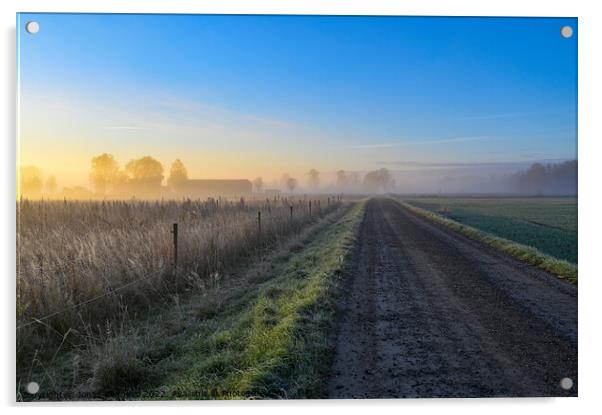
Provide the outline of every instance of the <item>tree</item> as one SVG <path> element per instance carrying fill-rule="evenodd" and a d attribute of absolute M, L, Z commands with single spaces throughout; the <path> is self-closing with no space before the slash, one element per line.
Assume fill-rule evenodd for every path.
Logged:
<path fill-rule="evenodd" d="M 288 173 L 284 173 L 282 176 L 281 181 L 282 186 L 286 188 L 287 187 L 287 183 L 290 178 L 290 175 Z"/>
<path fill-rule="evenodd" d="M 311 188 L 316 189 L 319 187 L 320 178 L 319 176 L 319 172 L 314 168 L 312 168 L 308 173 L 309 178 L 308 179 L 309 184 Z"/>
<path fill-rule="evenodd" d="M 336 174 L 336 186 L 339 188 L 345 188 L 347 184 L 347 176 L 345 171 L 343 170 L 339 170 Z"/>
<path fill-rule="evenodd" d="M 359 173 L 355 172 L 351 172 L 347 178 L 347 185 L 353 187 L 357 187 L 360 183 L 360 177 Z"/>
<path fill-rule="evenodd" d="M 55 176 L 49 176 L 47 180 L 45 186 L 47 192 L 50 193 L 55 193 L 57 189 L 57 182 Z"/>
<path fill-rule="evenodd" d="M 164 179 L 163 173 L 164 169 L 160 162 L 150 156 L 146 156 L 139 159 L 132 160 L 126 165 L 125 169 L 129 182 L 139 185 L 151 187 L 159 187 Z"/>
<path fill-rule="evenodd" d="M 188 178 L 187 170 L 181 160 L 177 159 L 172 163 L 170 171 L 170 175 L 167 181 L 168 186 L 172 187 L 185 182 L 189 179 Z"/>
<path fill-rule="evenodd" d="M 292 194 L 297 185 L 297 181 L 295 178 L 289 177 L 286 182 L 286 186 L 289 190 Z"/>
<path fill-rule="evenodd" d="M 510 177 L 514 183 L 515 190 L 521 193 L 537 194 L 539 195 L 546 194 L 573 195 L 577 193 L 577 179 L 578 169 L 577 160 L 563 162 L 559 164 L 549 164 L 545 166 L 540 163 L 534 163 L 527 170 L 519 172 Z"/>
<path fill-rule="evenodd" d="M 38 195 L 41 193 L 43 185 L 41 172 L 39 168 L 34 166 L 24 166 L 20 168 L 19 186 L 20 188 L 20 194 L 26 196 L 33 196 Z"/>
<path fill-rule="evenodd" d="M 364 183 L 369 190 L 374 191 L 385 191 L 389 189 L 394 186 L 394 181 L 389 171 L 385 168 L 381 168 L 381 169 L 373 171 L 368 172 L 364 178 Z"/>
<path fill-rule="evenodd" d="M 261 177 L 257 177 L 253 182 L 253 186 L 254 186 L 256 192 L 261 193 L 262 190 L 264 185 L 263 180 Z"/>
<path fill-rule="evenodd" d="M 91 171 L 89 175 L 89 179 L 98 194 L 103 195 L 110 191 L 117 183 L 120 177 L 119 166 L 113 155 L 105 153 L 103 154 L 92 158 L 91 163 Z"/>

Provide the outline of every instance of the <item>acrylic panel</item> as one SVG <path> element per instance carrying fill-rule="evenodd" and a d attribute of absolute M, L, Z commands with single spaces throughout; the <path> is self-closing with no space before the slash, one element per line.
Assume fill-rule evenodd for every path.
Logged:
<path fill-rule="evenodd" d="M 250 15 L 55 14 L 17 14 L 17 337 L 16 352 L 17 400 L 298 399 L 505 397 L 577 396 L 577 18 L 551 18 Z"/>

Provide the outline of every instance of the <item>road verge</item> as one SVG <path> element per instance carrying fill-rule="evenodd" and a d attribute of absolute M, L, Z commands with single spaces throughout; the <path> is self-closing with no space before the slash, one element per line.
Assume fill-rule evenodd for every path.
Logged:
<path fill-rule="evenodd" d="M 271 273 L 273 277 L 259 287 L 255 298 L 240 312 L 224 320 L 210 336 L 197 339 L 192 351 L 197 359 L 184 373 L 175 377 L 163 389 L 168 398 L 200 399 L 299 398 L 324 398 L 335 345 L 335 330 L 338 298 L 345 268 L 354 244 L 364 210 L 364 202 L 359 202 L 344 215 L 326 228 L 310 242 L 303 246 L 284 263 L 275 267 Z"/>
<path fill-rule="evenodd" d="M 577 285 L 578 281 L 578 271 L 577 266 L 566 261 L 555 258 L 545 254 L 535 248 L 517 243 L 491 234 L 442 216 L 424 209 L 417 207 L 406 202 L 399 202 L 403 207 L 415 214 L 423 218 L 427 219 L 443 226 L 469 238 L 485 244 L 518 260 L 543 270 Z"/>

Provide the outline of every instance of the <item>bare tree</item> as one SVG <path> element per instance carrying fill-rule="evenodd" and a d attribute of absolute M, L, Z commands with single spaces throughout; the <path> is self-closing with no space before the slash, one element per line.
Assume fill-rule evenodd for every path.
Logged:
<path fill-rule="evenodd" d="M 350 173 L 347 179 L 347 184 L 352 187 L 357 187 L 360 183 L 360 174 L 356 172 L 351 172 L 353 173 Z"/>
<path fill-rule="evenodd" d="M 345 188 L 347 184 L 347 176 L 345 171 L 343 170 L 339 170 L 336 174 L 336 186 L 341 189 Z"/>
<path fill-rule="evenodd" d="M 312 168 L 308 173 L 308 182 L 310 187 L 315 190 L 319 187 L 320 179 L 320 173 L 314 168 Z"/>
<path fill-rule="evenodd" d="M 290 175 L 288 173 L 284 173 L 281 178 L 281 186 L 285 188 L 287 187 L 287 183 L 290 178 Z"/>
<path fill-rule="evenodd" d="M 254 187 L 256 192 L 260 194 L 263 189 L 264 185 L 263 180 L 261 177 L 258 177 L 254 179 L 253 184 Z"/>
<path fill-rule="evenodd" d="M 368 172 L 364 178 L 364 183 L 369 190 L 378 192 L 388 190 L 393 187 L 395 183 L 393 178 L 390 172 L 385 168 L 381 168 L 381 169 L 373 171 Z"/>
<path fill-rule="evenodd" d="M 55 193 L 57 189 L 57 182 L 55 176 L 49 176 L 47 180 L 46 181 L 45 188 L 48 193 Z"/>
<path fill-rule="evenodd" d="M 40 194 L 42 190 L 43 184 L 41 171 L 38 167 L 32 166 L 24 166 L 20 168 L 20 175 L 19 179 L 20 189 L 20 194 L 26 196 L 36 196 Z"/>
<path fill-rule="evenodd" d="M 297 185 L 297 181 L 295 178 L 289 177 L 286 182 L 286 186 L 290 192 L 292 194 Z"/>
<path fill-rule="evenodd" d="M 179 158 L 172 163 L 170 171 L 170 175 L 167 181 L 168 186 L 173 187 L 185 182 L 188 180 L 188 176 L 186 168 Z"/>
<path fill-rule="evenodd" d="M 120 176 L 119 169 L 119 165 L 112 154 L 103 153 L 103 154 L 92 158 L 91 165 L 91 171 L 89 175 L 89 178 L 97 193 L 103 195 L 107 193 L 117 182 Z"/>

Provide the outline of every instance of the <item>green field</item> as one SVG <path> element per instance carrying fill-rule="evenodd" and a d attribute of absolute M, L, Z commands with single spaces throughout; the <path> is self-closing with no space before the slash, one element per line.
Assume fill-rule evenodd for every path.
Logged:
<path fill-rule="evenodd" d="M 420 198 L 404 199 L 404 201 L 418 207 L 437 213 L 441 213 L 456 221 L 503 238 L 522 244 L 531 246 L 551 256 L 577 264 L 577 198 L 452 198 L 438 197 L 436 198 Z"/>

